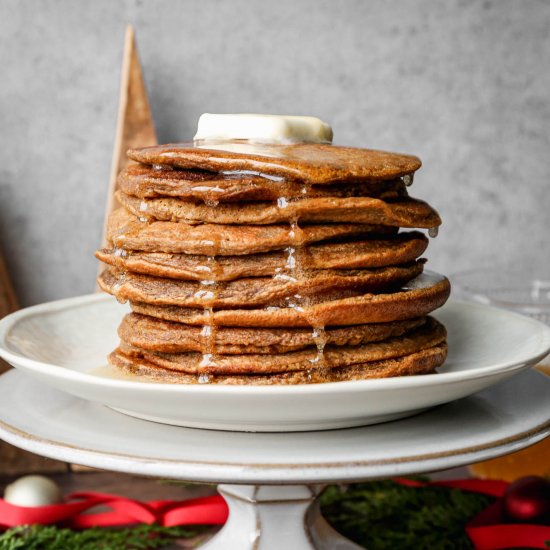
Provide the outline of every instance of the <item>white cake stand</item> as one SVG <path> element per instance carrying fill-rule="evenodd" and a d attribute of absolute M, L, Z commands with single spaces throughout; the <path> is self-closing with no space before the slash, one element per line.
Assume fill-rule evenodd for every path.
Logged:
<path fill-rule="evenodd" d="M 126 416 L 100 405 L 79 399 L 40 384 L 22 373 L 12 371 L 0 377 L 0 437 L 10 443 L 32 452 L 53 458 L 103 469 L 181 480 L 219 483 L 218 489 L 228 502 L 230 514 L 227 524 L 204 548 L 210 550 L 271 550 L 285 548 L 296 550 L 350 550 L 360 548 L 333 531 L 319 514 L 315 501 L 323 486 L 329 483 L 375 479 L 452 468 L 515 451 L 540 441 L 550 433 L 550 378 L 534 371 L 528 371 L 478 394 L 406 419 L 367 427 L 318 432 L 285 433 L 259 433 L 227 432 L 178 427 L 149 422 Z"/>

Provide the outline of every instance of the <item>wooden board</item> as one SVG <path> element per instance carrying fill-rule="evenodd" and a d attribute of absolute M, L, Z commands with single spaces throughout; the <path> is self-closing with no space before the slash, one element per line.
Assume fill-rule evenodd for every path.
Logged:
<path fill-rule="evenodd" d="M 10 279 L 8 273 L 6 264 L 1 253 L 0 254 L 0 319 L 19 308 L 17 299 Z M 4 372 L 10 368 L 1 358 L 0 361 L 0 373 Z"/>
<path fill-rule="evenodd" d="M 130 163 L 125 153 L 129 148 L 153 145 L 157 144 L 157 138 L 152 114 L 137 49 L 134 28 L 128 25 L 126 32 L 121 74 L 120 93 L 116 132 L 112 159 L 110 179 L 107 198 L 103 239 L 103 247 L 106 243 L 106 225 L 109 214 L 119 206 L 114 195 L 117 189 L 117 177 L 119 172 Z"/>

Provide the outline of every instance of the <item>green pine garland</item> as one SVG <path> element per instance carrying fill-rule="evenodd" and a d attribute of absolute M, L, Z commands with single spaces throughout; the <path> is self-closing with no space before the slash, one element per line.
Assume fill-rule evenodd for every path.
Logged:
<path fill-rule="evenodd" d="M 321 496 L 321 505 L 324 516 L 340 533 L 369 550 L 398 550 L 411 548 L 437 550 L 464 550 L 473 548 L 464 530 L 466 522 L 492 502 L 492 497 L 441 487 L 410 488 L 387 480 L 349 485 L 345 488 L 331 485 Z M 146 550 L 166 547 L 176 539 L 189 539 L 206 532 L 208 528 L 161 527 L 157 525 L 140 525 L 136 527 L 121 529 L 93 528 L 79 531 L 53 526 L 28 526 L 12 528 L 0 535 L 0 550 Z"/>
<path fill-rule="evenodd" d="M 164 548 L 178 538 L 193 538 L 205 530 L 192 528 L 194 529 L 178 527 L 163 527 L 156 525 L 147 525 L 143 524 L 135 527 L 120 529 L 92 528 L 79 531 L 55 526 L 26 526 L 16 527 L 8 530 L 0 536 L 0 550 L 128 550 L 144 550 Z"/>
<path fill-rule="evenodd" d="M 370 550 L 424 549 L 439 550 L 464 550 L 473 548 L 464 530 L 466 523 L 478 513 L 492 502 L 492 498 L 484 495 L 441 487 L 430 486 L 418 488 L 412 488 L 397 484 L 391 481 L 379 481 L 366 483 L 353 484 L 344 489 L 337 486 L 330 486 L 321 497 L 322 513 L 335 529 L 358 544 Z"/>

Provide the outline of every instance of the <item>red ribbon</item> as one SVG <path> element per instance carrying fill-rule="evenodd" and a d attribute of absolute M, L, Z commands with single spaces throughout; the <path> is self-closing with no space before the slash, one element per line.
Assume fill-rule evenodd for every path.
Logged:
<path fill-rule="evenodd" d="M 487 508 L 483 510 L 467 524 L 466 531 L 476 550 L 498 550 L 518 547 L 529 548 L 547 548 L 546 541 L 550 541 L 550 527 L 546 526 L 520 523 L 504 523 L 501 497 L 502 498 L 509 483 L 496 480 L 482 480 L 468 479 L 448 481 L 426 482 L 421 482 L 404 478 L 393 478 L 396 483 L 411 487 L 417 487 L 438 486 L 479 493 L 495 497 L 498 499 Z"/>
<path fill-rule="evenodd" d="M 78 528 L 123 526 L 137 523 L 158 524 L 164 526 L 187 525 L 223 525 L 227 519 L 228 513 L 227 505 L 221 496 L 217 495 L 180 501 L 156 501 L 144 502 L 112 495 L 92 492 L 82 492 L 69 495 L 70 502 L 38 507 L 25 507 L 12 504 L 0 499 L 0 527 L 7 528 L 25 524 L 40 524 L 45 525 L 61 523 L 69 527 Z M 100 506 L 107 507 L 106 511 L 88 512 Z"/>
<path fill-rule="evenodd" d="M 502 497 L 509 483 L 498 480 L 486 480 L 468 479 L 428 482 L 422 482 L 415 480 L 404 478 L 393 478 L 394 482 L 411 487 L 418 487 L 437 486 L 449 488 L 455 488 L 460 490 L 479 493 L 495 497 Z"/>

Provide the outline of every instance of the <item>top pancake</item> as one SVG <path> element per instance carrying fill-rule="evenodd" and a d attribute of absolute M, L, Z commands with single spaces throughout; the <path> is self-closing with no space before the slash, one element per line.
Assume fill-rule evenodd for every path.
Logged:
<path fill-rule="evenodd" d="M 129 150 L 127 154 L 131 159 L 144 164 L 170 166 L 194 170 L 205 170 L 215 172 L 242 172 L 268 175 L 313 184 L 324 184 L 348 181 L 370 181 L 391 180 L 413 173 L 421 167 L 421 160 L 414 156 L 373 150 L 322 144 L 301 143 L 293 144 L 255 144 L 247 142 L 235 141 L 231 142 L 202 142 L 161 145 Z"/>

